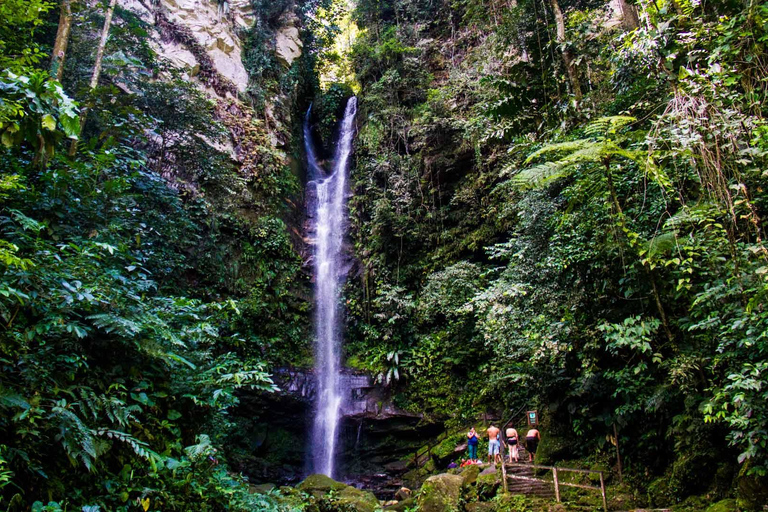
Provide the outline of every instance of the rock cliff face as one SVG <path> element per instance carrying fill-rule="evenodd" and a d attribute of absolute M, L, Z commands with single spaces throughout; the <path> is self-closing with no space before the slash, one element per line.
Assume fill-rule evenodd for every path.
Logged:
<path fill-rule="evenodd" d="M 198 83 L 204 89 L 213 95 L 223 97 L 235 92 L 245 92 L 249 83 L 248 73 L 243 63 L 244 46 L 243 35 L 254 25 L 255 17 L 249 0 L 161 0 L 155 4 L 148 0 L 119 0 L 118 5 L 132 11 L 155 28 L 151 36 L 151 45 L 158 55 L 183 73 L 185 77 Z M 280 26 L 276 33 L 274 44 L 274 51 L 279 61 L 288 67 L 302 54 L 302 44 L 298 28 L 298 19 L 293 12 L 287 11 L 280 19 Z M 210 85 L 206 80 L 201 80 L 201 69 L 212 65 L 212 71 L 233 84 L 234 90 L 228 94 Z M 165 23 L 172 25 L 174 29 L 192 37 L 194 41 L 179 41 L 179 37 L 171 37 L 158 21 L 158 17 L 162 17 Z"/>
<path fill-rule="evenodd" d="M 380 498 L 390 498 L 403 484 L 402 474 L 407 470 L 410 458 L 426 440 L 437 435 L 442 429 L 442 425 L 423 421 L 423 417 L 398 409 L 393 403 L 388 389 L 374 383 L 369 376 L 348 371 L 341 375 L 345 392 L 339 435 L 339 470 L 346 482 L 374 491 Z M 315 380 L 312 372 L 286 370 L 276 372 L 275 379 L 282 391 L 274 396 L 244 396 L 236 416 L 251 418 L 249 422 L 242 424 L 243 455 L 234 463 L 237 469 L 250 477 L 252 482 L 268 482 L 280 484 L 296 484 L 306 473 L 305 462 L 309 439 L 315 392 Z M 259 418 L 253 416 L 258 410 L 270 410 L 270 415 Z"/>

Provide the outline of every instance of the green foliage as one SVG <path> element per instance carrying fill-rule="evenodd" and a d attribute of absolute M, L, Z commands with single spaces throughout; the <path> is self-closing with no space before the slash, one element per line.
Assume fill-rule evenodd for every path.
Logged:
<path fill-rule="evenodd" d="M 54 3 L 47 0 L 4 0 L 0 7 L 0 50 L 0 69 L 7 70 L 19 74 L 27 72 L 46 56 L 34 40 L 35 30 L 43 24 L 46 13 L 54 7 Z"/>
<path fill-rule="evenodd" d="M 354 15 L 363 32 L 352 53 L 362 91 L 351 230 L 363 270 L 360 283 L 348 287 L 353 357 L 386 376 L 397 353 L 398 399 L 415 409 L 444 418 L 472 417 L 481 412 L 545 406 L 565 433 L 562 451 L 576 456 L 598 452 L 610 459 L 620 445 L 626 474 L 660 475 L 677 467 L 671 486 L 659 494 L 659 506 L 720 485 L 705 453 L 758 476 L 765 473 L 766 323 L 765 175 L 767 148 L 764 125 L 766 5 L 670 3 L 638 5 L 640 24 L 630 29 L 604 9 L 560 1 L 565 18 L 566 43 L 556 43 L 551 10 L 543 4 L 468 1 L 423 3 L 412 0 L 360 1 Z M 564 47 L 571 53 L 585 98 L 574 106 L 561 55 Z M 674 450 L 661 448 L 661 438 L 673 442 Z M 647 489 L 647 475 L 632 483 Z M 712 442 L 727 438 L 732 448 Z"/>
<path fill-rule="evenodd" d="M 29 67 L 38 62 L 0 42 L 0 60 L 9 70 L 0 80 L 0 128 L 4 144 L 0 159 L 0 317 L 4 330 L 0 346 L 0 509 L 21 510 L 292 510 L 276 496 L 250 494 L 246 480 L 227 467 L 234 418 L 242 396 L 273 392 L 277 389 L 268 372 L 273 365 L 306 360 L 305 283 L 285 220 L 285 198 L 298 188 L 284 157 L 269 141 L 270 134 L 244 104 L 238 112 L 239 126 L 227 124 L 235 107 L 213 102 L 187 81 L 182 81 L 150 48 L 147 25 L 128 10 L 118 8 L 105 53 L 101 85 L 80 96 L 92 66 L 93 34 L 101 26 L 100 7 L 83 6 L 76 13 L 63 82 L 79 95 L 77 104 L 46 72 Z M 45 9 L 21 12 L 22 3 L 6 2 L 1 5 L 0 40 L 5 41 L 11 21 L 23 31 L 41 24 Z M 78 155 L 66 157 L 62 147 L 79 133 L 78 103 L 91 112 Z M 238 163 L 224 148 L 230 143 L 247 145 L 250 153 Z M 24 35 L 17 40 L 34 52 L 38 45 Z M 147 80 L 150 73 L 162 74 L 162 80 Z M 31 9 L 44 3 L 25 2 Z"/>
<path fill-rule="evenodd" d="M 77 139 L 80 129 L 77 105 L 62 89 L 60 84 L 50 78 L 46 72 L 39 72 L 26 76 L 18 76 L 8 72 L 5 78 L 0 78 L 0 93 L 3 97 L 0 101 L 0 137 L 5 148 L 26 144 L 33 148 L 35 153 L 35 161 L 45 163 L 53 155 L 56 144 L 62 137 Z"/>

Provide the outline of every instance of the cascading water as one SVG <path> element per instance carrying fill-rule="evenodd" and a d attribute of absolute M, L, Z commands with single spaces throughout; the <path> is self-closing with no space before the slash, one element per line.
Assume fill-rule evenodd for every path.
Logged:
<path fill-rule="evenodd" d="M 345 275 L 342 247 L 346 225 L 346 204 L 347 176 L 352 148 L 357 101 L 353 96 L 347 103 L 341 126 L 331 174 L 323 179 L 314 155 L 309 127 L 309 111 L 305 123 L 305 144 L 309 165 L 310 179 L 316 179 L 316 198 L 313 215 L 315 239 L 314 268 L 315 273 L 316 343 L 315 352 L 317 383 L 317 401 L 311 440 L 312 471 L 334 477 L 337 434 L 343 397 L 340 381 L 341 324 L 340 291 Z"/>

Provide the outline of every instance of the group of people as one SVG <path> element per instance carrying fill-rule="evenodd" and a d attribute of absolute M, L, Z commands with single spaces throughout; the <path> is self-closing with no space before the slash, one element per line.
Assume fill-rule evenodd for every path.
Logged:
<path fill-rule="evenodd" d="M 488 463 L 502 462 L 501 451 L 502 438 L 500 429 L 492 424 L 487 430 L 487 435 L 489 440 L 488 455 Z M 509 448 L 509 462 L 519 462 L 519 453 L 520 441 L 517 430 L 511 427 L 506 429 L 505 434 L 506 442 Z M 525 448 L 529 455 L 529 461 L 533 462 L 541 436 L 540 432 L 535 428 L 531 427 L 527 432 L 525 438 Z M 469 460 L 473 461 L 480 462 L 477 456 L 477 447 L 479 443 L 479 437 L 474 427 L 472 427 L 467 434 L 468 442 Z"/>

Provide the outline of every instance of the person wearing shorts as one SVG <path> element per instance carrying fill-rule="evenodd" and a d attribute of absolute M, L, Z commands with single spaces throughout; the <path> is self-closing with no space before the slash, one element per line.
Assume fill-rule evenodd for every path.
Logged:
<path fill-rule="evenodd" d="M 541 438 L 540 433 L 537 429 L 533 428 L 527 432 L 526 437 L 526 449 L 529 453 L 529 461 L 533 463 L 537 449 L 537 448 Z"/>
<path fill-rule="evenodd" d="M 487 429 L 487 432 L 489 437 L 489 441 L 488 456 L 489 464 L 500 461 L 500 429 L 492 425 Z"/>
<path fill-rule="evenodd" d="M 518 444 L 518 434 L 515 428 L 506 428 L 506 434 L 507 442 L 509 449 L 509 462 L 519 462 Z"/>

